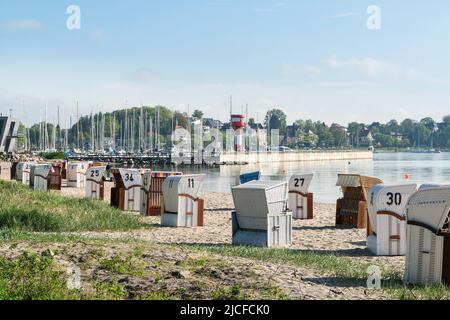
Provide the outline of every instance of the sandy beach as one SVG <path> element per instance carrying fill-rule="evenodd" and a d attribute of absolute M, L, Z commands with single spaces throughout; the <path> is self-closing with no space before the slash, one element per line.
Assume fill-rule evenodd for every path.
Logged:
<path fill-rule="evenodd" d="M 404 267 L 404 257 L 375 257 L 366 247 L 366 230 L 335 228 L 335 206 L 331 204 L 314 203 L 314 220 L 293 220 L 293 244 L 291 248 L 297 250 L 309 250 L 334 253 L 374 264 L 379 263 L 400 268 Z M 192 243 L 205 244 L 231 244 L 231 213 L 234 207 L 231 194 L 223 193 L 203 192 L 202 196 L 205 200 L 204 228 L 159 228 L 160 217 L 146 217 L 149 223 L 157 227 L 150 230 L 131 231 L 126 233 L 116 232 L 108 233 L 107 236 L 115 238 L 126 237 L 131 237 L 164 244 Z M 60 191 L 65 195 L 79 197 L 84 197 L 84 189 L 64 188 Z M 111 183 L 107 183 L 105 187 L 105 201 L 109 202 Z M 94 235 L 96 233 L 88 233 Z"/>

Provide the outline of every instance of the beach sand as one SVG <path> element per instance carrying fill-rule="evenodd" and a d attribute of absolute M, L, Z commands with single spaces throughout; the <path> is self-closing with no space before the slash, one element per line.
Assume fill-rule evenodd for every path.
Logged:
<path fill-rule="evenodd" d="M 363 262 L 393 266 L 402 269 L 405 262 L 404 257 L 375 257 L 366 247 L 366 229 L 335 228 L 335 206 L 331 204 L 314 203 L 314 220 L 293 220 L 293 242 L 292 249 L 301 250 L 310 250 L 337 254 L 350 257 Z M 230 244 L 232 240 L 231 229 L 231 213 L 234 207 L 231 194 L 223 193 L 203 192 L 202 197 L 205 201 L 204 227 L 194 228 L 159 228 L 160 217 L 146 217 L 147 222 L 156 227 L 149 230 L 141 230 L 126 232 L 112 232 L 101 235 L 115 238 L 128 237 L 166 244 L 188 243 L 205 244 Z M 84 197 L 84 189 L 62 188 L 62 193 L 69 196 Z M 111 183 L 107 183 L 105 187 L 105 201 L 109 202 Z M 88 234 L 95 235 L 95 232 Z"/>

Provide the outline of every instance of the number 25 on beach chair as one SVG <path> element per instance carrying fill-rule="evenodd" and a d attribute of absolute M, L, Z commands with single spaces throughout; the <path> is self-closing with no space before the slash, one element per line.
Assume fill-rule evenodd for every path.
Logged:
<path fill-rule="evenodd" d="M 369 194 L 369 198 L 368 211 L 370 224 L 368 228 L 368 232 L 367 245 L 370 251 L 376 255 L 383 256 L 398 256 L 406 254 L 406 221 L 405 212 L 407 203 L 412 194 L 417 191 L 417 184 L 412 184 L 389 186 L 379 184 L 370 189 Z"/>
<path fill-rule="evenodd" d="M 442 283 L 450 285 L 450 187 L 443 187 L 420 190 L 411 196 L 407 205 L 407 242 L 406 259 L 405 282 L 415 284 L 438 284 Z"/>
<path fill-rule="evenodd" d="M 115 187 L 111 189 L 111 205 L 125 211 L 140 212 L 140 199 L 142 183 L 142 177 L 140 171 L 135 169 L 112 169 L 112 173 L 114 177 Z"/>
<path fill-rule="evenodd" d="M 106 166 L 100 166 L 98 167 L 92 167 L 86 171 L 86 178 L 85 197 L 89 199 L 98 200 L 104 200 L 104 175 L 106 171 Z"/>
<path fill-rule="evenodd" d="M 313 219 L 313 194 L 308 192 L 309 187 L 312 181 L 314 174 L 297 174 L 292 176 L 289 182 L 289 191 L 288 204 L 289 208 L 292 212 L 293 219 Z"/>
<path fill-rule="evenodd" d="M 205 176 L 206 175 L 186 175 L 182 176 L 173 176 L 169 177 L 164 181 L 163 188 L 163 198 L 161 220 L 161 226 L 166 227 L 199 227 L 203 226 L 203 222 L 204 200 L 199 198 Z"/>

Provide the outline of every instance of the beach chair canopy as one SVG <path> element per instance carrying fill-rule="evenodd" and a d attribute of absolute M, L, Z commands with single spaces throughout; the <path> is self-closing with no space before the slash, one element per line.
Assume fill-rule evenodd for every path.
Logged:
<path fill-rule="evenodd" d="M 251 181 L 255 181 L 260 180 L 261 172 L 259 171 L 253 171 L 255 172 L 250 172 L 244 173 L 240 175 L 240 183 L 243 184 Z"/>
<path fill-rule="evenodd" d="M 408 223 L 415 224 L 424 227 L 437 234 L 442 230 L 448 230 L 449 226 L 450 204 L 450 187 L 444 187 L 442 188 L 436 188 L 421 190 L 413 194 L 408 202 L 406 214 Z"/>
<path fill-rule="evenodd" d="M 153 172 L 151 171 L 146 171 L 142 176 L 143 189 L 148 192 L 150 189 L 152 181 L 152 176 Z"/>
<path fill-rule="evenodd" d="M 368 209 L 371 226 L 373 231 L 377 232 L 377 213 L 383 213 L 394 216 L 402 220 L 405 216 L 406 206 L 410 197 L 417 189 L 417 185 L 415 184 L 394 185 L 390 186 L 382 184 L 377 184 L 369 190 L 369 197 Z"/>
<path fill-rule="evenodd" d="M 207 175 L 201 174 L 199 175 L 193 175 L 171 176 L 167 177 L 163 185 L 163 191 L 164 207 L 166 212 L 171 212 L 175 213 L 178 212 L 178 200 L 179 194 L 189 198 L 194 201 L 197 200 L 202 189 L 204 179 Z"/>
<path fill-rule="evenodd" d="M 67 164 L 67 169 L 69 173 L 73 172 L 78 173 L 86 173 L 86 172 L 89 167 L 89 163 L 83 162 L 78 162 L 76 163 L 72 162 Z"/>
<path fill-rule="evenodd" d="M 285 211 L 287 206 L 287 199 L 288 187 L 286 182 L 283 183 L 259 181 L 252 181 L 232 188 L 232 195 L 240 228 L 247 229 L 267 230 L 267 214 L 279 214 Z"/>
<path fill-rule="evenodd" d="M 309 190 L 310 185 L 314 176 L 313 172 L 310 174 L 295 174 L 290 178 L 289 183 L 289 192 L 297 192 L 304 196 L 306 196 Z"/>
<path fill-rule="evenodd" d="M 38 176 L 45 179 L 47 178 L 49 174 L 51 169 L 52 169 L 52 165 L 50 164 L 38 164 L 40 165 L 35 165 L 31 168 L 34 170 L 34 177 Z"/>
<path fill-rule="evenodd" d="M 120 188 L 124 188 L 128 190 L 135 187 L 142 187 L 142 177 L 140 171 L 136 169 L 125 169 L 121 168 L 119 169 L 112 169 L 112 174 L 113 174 L 116 185 L 116 187 Z"/>
<path fill-rule="evenodd" d="M 378 184 L 382 184 L 384 182 L 379 179 L 374 177 L 362 176 L 358 174 L 338 174 L 338 180 L 336 186 L 341 187 L 345 198 L 354 200 L 367 201 L 367 195 L 369 189 Z"/>
<path fill-rule="evenodd" d="M 420 185 L 419 189 L 420 191 L 423 190 L 438 188 L 446 187 L 450 187 L 450 185 L 446 184 L 445 185 L 443 184 L 433 184 L 429 183 L 431 184 L 424 184 Z"/>
<path fill-rule="evenodd" d="M 89 168 L 86 172 L 86 181 L 92 181 L 96 183 L 100 183 L 104 178 L 104 175 L 107 169 L 106 166 L 98 166 L 100 167 L 95 167 Z"/>

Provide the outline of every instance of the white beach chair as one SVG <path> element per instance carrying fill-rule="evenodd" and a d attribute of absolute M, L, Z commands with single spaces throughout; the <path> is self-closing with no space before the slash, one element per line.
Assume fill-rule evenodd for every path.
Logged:
<path fill-rule="evenodd" d="M 86 198 L 96 200 L 104 200 L 104 175 L 106 171 L 106 166 L 100 166 L 96 167 L 89 168 L 86 172 L 86 177 L 85 196 Z"/>
<path fill-rule="evenodd" d="M 370 224 L 367 241 L 367 245 L 370 251 L 376 255 L 383 256 L 397 256 L 406 254 L 406 222 L 405 211 L 407 203 L 412 194 L 417 190 L 417 184 L 410 184 L 390 186 L 380 184 L 373 187 L 369 190 L 369 198 L 368 209 Z"/>
<path fill-rule="evenodd" d="M 406 212 L 407 218 L 407 244 L 406 259 L 405 282 L 416 284 L 426 284 L 441 283 L 450 284 L 450 230 L 449 226 L 450 220 L 450 187 L 444 188 L 433 188 L 419 191 L 412 195 L 408 203 Z"/>
<path fill-rule="evenodd" d="M 11 173 L 12 163 L 10 162 L 0 162 L 0 179 L 3 180 L 11 180 Z"/>
<path fill-rule="evenodd" d="M 292 212 L 287 210 L 287 199 L 288 187 L 287 183 L 278 183 L 258 181 L 252 181 L 232 188 L 232 194 L 236 212 L 232 212 L 232 241 L 234 245 L 245 245 L 275 247 L 284 247 L 292 245 Z"/>
<path fill-rule="evenodd" d="M 30 180 L 31 166 L 37 164 L 34 162 L 19 162 L 16 168 L 16 180 L 27 186 L 30 186 Z"/>
<path fill-rule="evenodd" d="M 32 168 L 34 180 L 34 185 L 33 183 L 34 190 L 48 191 L 48 178 L 52 165 L 50 164 L 39 164 L 37 165 L 33 165 Z"/>
<path fill-rule="evenodd" d="M 86 173 L 89 167 L 89 163 L 79 162 L 81 163 L 69 163 L 67 166 L 67 185 L 68 187 L 79 188 L 85 188 L 86 184 Z"/>
<path fill-rule="evenodd" d="M 315 174 L 297 174 L 293 175 L 289 181 L 289 188 L 288 207 L 291 212 L 294 219 L 313 219 L 313 194 L 309 192 L 309 187 Z"/>
<path fill-rule="evenodd" d="M 204 200 L 199 198 L 200 191 L 201 192 L 205 175 L 186 175 L 182 176 L 175 176 L 167 177 L 163 185 L 163 202 L 161 218 L 161 226 L 166 227 L 196 227 L 203 226 L 203 222 Z"/>
<path fill-rule="evenodd" d="M 141 172 L 135 169 L 113 169 L 112 172 L 115 182 L 115 187 L 111 189 L 111 205 L 120 209 L 124 211 L 140 212 L 140 199 L 142 183 L 142 179 Z"/>

